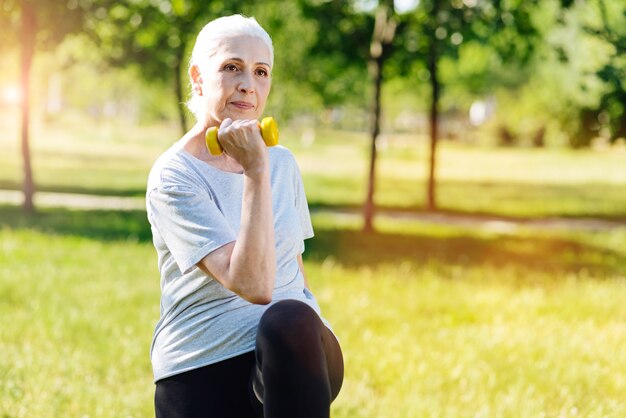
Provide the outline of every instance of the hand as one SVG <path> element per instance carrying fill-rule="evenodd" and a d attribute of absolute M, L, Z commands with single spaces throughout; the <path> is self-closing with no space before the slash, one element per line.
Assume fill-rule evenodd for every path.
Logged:
<path fill-rule="evenodd" d="M 219 142 L 226 153 L 243 167 L 244 171 L 250 171 L 262 169 L 267 166 L 268 158 L 268 153 L 260 131 L 258 120 L 234 120 L 227 118 L 222 121 L 218 133 Z"/>

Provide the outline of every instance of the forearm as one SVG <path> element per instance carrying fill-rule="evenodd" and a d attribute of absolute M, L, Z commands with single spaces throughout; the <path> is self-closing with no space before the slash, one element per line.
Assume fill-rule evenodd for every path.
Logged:
<path fill-rule="evenodd" d="M 255 303 L 269 303 L 275 283 L 275 250 L 269 164 L 267 164 L 261 168 L 250 172 L 244 172 L 244 179 L 241 218 L 239 234 L 231 255 L 228 276 L 231 289 L 248 300 Z"/>
<path fill-rule="evenodd" d="M 276 268 L 270 173 L 269 153 L 260 135 L 258 120 L 232 120 L 227 118 L 222 122 L 219 133 L 220 142 L 228 159 L 232 159 L 243 168 L 243 183 L 241 216 L 239 230 L 236 240 L 208 254 L 198 266 L 217 280 L 226 288 L 252 303 L 266 304 L 271 301 L 275 280 Z"/>

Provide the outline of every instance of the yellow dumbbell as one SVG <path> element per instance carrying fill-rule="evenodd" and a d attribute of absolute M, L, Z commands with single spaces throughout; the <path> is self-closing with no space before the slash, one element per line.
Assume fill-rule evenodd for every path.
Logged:
<path fill-rule="evenodd" d="M 273 117 L 265 117 L 259 124 L 262 136 L 266 146 L 270 147 L 278 144 L 278 126 Z M 212 127 L 207 130 L 205 137 L 206 146 L 212 155 L 222 155 L 223 149 L 218 140 L 218 127 Z"/>

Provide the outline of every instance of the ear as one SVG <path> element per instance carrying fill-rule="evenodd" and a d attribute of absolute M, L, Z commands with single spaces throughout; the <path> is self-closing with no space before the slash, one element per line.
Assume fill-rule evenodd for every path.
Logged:
<path fill-rule="evenodd" d="M 195 84 L 201 85 L 203 81 L 202 79 L 200 70 L 197 64 L 194 64 L 190 66 L 188 73 L 190 78 L 191 78 L 192 84 L 193 85 L 197 85 Z"/>
<path fill-rule="evenodd" d="M 194 94 L 198 96 L 202 96 L 202 82 L 203 82 L 200 71 L 199 67 L 194 63 L 189 69 L 188 73 L 191 79 L 192 85 L 193 91 L 194 89 Z"/>

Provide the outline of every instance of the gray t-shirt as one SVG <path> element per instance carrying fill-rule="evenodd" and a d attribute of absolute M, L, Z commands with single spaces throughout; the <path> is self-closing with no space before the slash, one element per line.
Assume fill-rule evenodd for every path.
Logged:
<path fill-rule="evenodd" d="M 224 245 L 237 239 L 240 223 L 243 186 L 243 175 L 219 170 L 195 158 L 182 149 L 180 140 L 158 159 L 150 172 L 147 191 L 147 212 L 153 235 L 153 242 L 158 254 L 158 265 L 161 276 L 161 296 L 160 317 L 155 330 L 151 350 L 151 357 L 155 381 L 230 358 L 253 350 L 258 323 L 262 314 L 271 305 L 257 305 L 250 303 L 222 286 L 219 282 L 201 271 L 196 264 L 208 254 Z M 296 299 L 305 302 L 320 315 L 320 309 L 314 297 L 304 286 L 304 280 L 296 258 L 304 251 L 304 239 L 314 236 L 299 168 L 292 154 L 285 147 L 277 146 L 269 149 L 277 269 L 272 303 L 286 299 Z"/>

